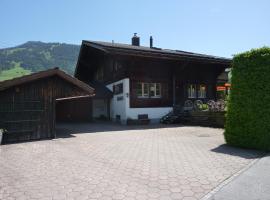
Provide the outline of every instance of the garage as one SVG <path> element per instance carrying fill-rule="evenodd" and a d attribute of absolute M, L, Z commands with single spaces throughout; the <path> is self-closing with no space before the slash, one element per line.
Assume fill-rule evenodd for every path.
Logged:
<path fill-rule="evenodd" d="M 56 122 L 62 123 L 63 122 L 91 122 L 93 118 L 92 117 L 93 108 L 92 105 L 92 100 L 93 96 L 89 97 L 85 96 L 87 97 L 81 97 L 61 98 L 56 100 Z"/>
<path fill-rule="evenodd" d="M 82 98 L 88 99 L 94 96 L 94 89 L 88 85 L 56 68 L 5 81 L 0 82 L 0 129 L 5 129 L 3 140 L 4 143 L 33 140 L 39 139 L 54 138 L 55 136 L 56 110 L 56 106 L 57 102 L 66 99 L 84 99 Z"/>
<path fill-rule="evenodd" d="M 110 102 L 113 95 L 112 91 L 109 90 L 105 85 L 96 81 L 88 84 L 91 88 L 94 88 L 96 94 L 89 96 L 81 96 L 64 98 L 60 98 L 56 100 L 56 122 L 62 123 L 63 122 L 67 123 L 72 122 L 86 122 L 103 121 L 110 120 Z"/>

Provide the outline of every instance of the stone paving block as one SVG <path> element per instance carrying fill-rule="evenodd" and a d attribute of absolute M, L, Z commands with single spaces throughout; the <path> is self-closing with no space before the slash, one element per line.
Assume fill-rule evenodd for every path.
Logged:
<path fill-rule="evenodd" d="M 172 200 L 176 199 L 191 200 L 198 200 L 226 179 L 246 166 L 261 155 L 257 152 L 238 149 L 224 145 L 223 130 L 219 129 L 198 127 L 184 127 L 153 125 L 142 127 L 133 127 L 110 124 L 64 124 L 59 127 L 74 133 L 72 137 L 61 138 L 50 140 L 4 145 L 0 146 L 0 199 L 25 199 L 29 200 L 36 199 L 64 200 L 89 199 L 111 200 L 115 199 L 136 200 L 163 200 Z"/>

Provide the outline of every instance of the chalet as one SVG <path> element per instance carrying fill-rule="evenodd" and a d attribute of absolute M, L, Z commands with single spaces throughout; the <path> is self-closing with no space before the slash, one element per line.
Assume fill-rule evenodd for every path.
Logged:
<path fill-rule="evenodd" d="M 150 36 L 150 47 L 140 46 L 140 38 L 134 33 L 131 45 L 125 44 L 90 41 L 82 41 L 81 48 L 74 77 L 90 85 L 97 82 L 103 86 L 96 90 L 97 93 L 100 88 L 102 95 L 107 90 L 113 92 L 113 96 L 108 98 L 108 96 L 100 96 L 99 99 L 93 99 L 93 116 L 104 116 L 114 121 L 119 121 L 125 125 L 128 119 L 148 118 L 153 122 L 158 122 L 160 118 L 168 113 L 176 105 L 183 105 L 186 100 L 194 100 L 198 99 L 205 101 L 218 98 L 216 89 L 217 85 L 223 85 L 227 80 L 225 69 L 230 66 L 231 60 L 226 58 L 219 57 L 183 51 L 157 48 L 153 46 L 153 38 Z"/>

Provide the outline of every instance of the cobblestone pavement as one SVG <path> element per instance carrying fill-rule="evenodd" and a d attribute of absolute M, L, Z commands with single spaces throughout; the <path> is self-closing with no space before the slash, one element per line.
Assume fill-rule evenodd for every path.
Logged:
<path fill-rule="evenodd" d="M 148 199 L 159 199 L 163 200 L 178 199 L 192 200 L 201 198 L 223 181 L 246 166 L 260 155 L 257 152 L 242 150 L 225 146 L 222 134 L 223 130 L 219 129 L 196 127 L 164 127 L 150 126 L 137 129 L 115 125 L 104 124 L 95 124 L 89 125 L 82 124 L 78 125 L 66 125 L 61 127 L 62 132 L 69 133 L 65 139 L 62 134 L 59 139 L 7 145 L 0 146 L 0 198 L 5 200 L 14 199 L 58 199 L 105 199 L 135 199 L 139 200 Z"/>

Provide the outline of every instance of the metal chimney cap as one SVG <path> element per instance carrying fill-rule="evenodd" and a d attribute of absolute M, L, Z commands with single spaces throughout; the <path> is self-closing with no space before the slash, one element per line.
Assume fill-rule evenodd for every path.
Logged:
<path fill-rule="evenodd" d="M 150 36 L 150 48 L 153 48 L 153 38 L 154 37 Z"/>

